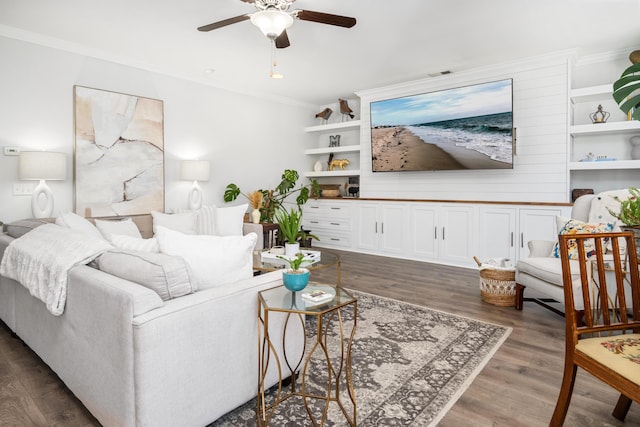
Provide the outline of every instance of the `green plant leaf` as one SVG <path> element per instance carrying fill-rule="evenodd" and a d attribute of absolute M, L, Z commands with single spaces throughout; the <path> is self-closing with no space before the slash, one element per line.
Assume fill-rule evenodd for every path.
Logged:
<path fill-rule="evenodd" d="M 235 200 L 239 196 L 241 192 L 238 186 L 232 183 L 228 184 L 224 193 L 224 201 L 226 202 L 230 202 Z"/>
<path fill-rule="evenodd" d="M 633 109 L 632 118 L 636 120 L 640 120 L 640 63 L 636 63 L 626 69 L 618 80 L 613 85 L 614 90 L 612 95 L 614 99 L 624 113 L 627 114 Z"/>

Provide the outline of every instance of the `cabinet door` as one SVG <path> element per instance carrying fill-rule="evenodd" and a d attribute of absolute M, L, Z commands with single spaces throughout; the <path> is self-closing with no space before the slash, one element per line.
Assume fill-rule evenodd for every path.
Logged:
<path fill-rule="evenodd" d="M 438 254 L 437 248 L 438 242 L 438 238 L 437 207 L 431 206 L 427 204 L 421 204 L 411 206 L 411 214 L 410 225 L 411 235 L 409 252 L 411 256 L 421 260 L 433 260 L 437 258 Z"/>
<path fill-rule="evenodd" d="M 528 246 L 528 242 L 532 240 L 549 240 L 553 241 L 557 240 L 557 230 L 555 217 L 562 214 L 561 209 L 521 209 L 519 216 L 519 250 L 518 259 L 522 259 L 527 257 L 529 253 Z"/>
<path fill-rule="evenodd" d="M 384 205 L 380 206 L 378 214 L 379 215 L 378 230 L 379 247 L 381 251 L 397 254 L 405 253 L 405 244 L 406 240 L 405 235 L 407 206 L 403 204 L 394 204 L 392 205 Z"/>
<path fill-rule="evenodd" d="M 442 206 L 440 213 L 440 227 L 441 235 L 439 255 L 441 260 L 445 260 L 462 265 L 475 265 L 473 257 L 477 251 L 475 243 L 475 230 L 473 226 L 474 218 L 474 208 L 466 206 Z"/>
<path fill-rule="evenodd" d="M 378 223 L 378 209 L 377 205 L 362 204 L 358 206 L 358 224 L 357 231 L 358 235 L 357 240 L 357 244 L 359 248 L 369 250 L 375 250 L 378 248 L 377 239 L 378 227 L 380 226 Z"/>
<path fill-rule="evenodd" d="M 516 228 L 517 210 L 509 208 L 481 208 L 479 214 L 479 228 L 478 255 L 481 260 L 489 258 L 509 258 L 513 263 L 516 258 Z"/>

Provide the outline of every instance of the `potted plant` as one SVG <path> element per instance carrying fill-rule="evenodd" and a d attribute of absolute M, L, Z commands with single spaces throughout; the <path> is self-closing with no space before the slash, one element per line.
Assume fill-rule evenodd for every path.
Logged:
<path fill-rule="evenodd" d="M 283 172 L 280 182 L 275 189 L 267 190 L 257 190 L 263 194 L 262 205 L 260 209 L 261 215 L 260 222 L 273 222 L 275 211 L 282 206 L 283 200 L 297 192 L 296 203 L 298 207 L 304 205 L 310 196 L 310 188 L 307 186 L 302 186 L 297 189 L 295 187 L 299 177 L 298 171 L 288 169 Z M 244 194 L 236 184 L 232 183 L 227 185 L 224 194 L 224 202 L 230 202 L 236 200 L 240 194 L 249 199 L 248 195 Z M 319 194 L 319 186 L 316 180 L 312 180 L 310 185 L 312 190 L 315 194 Z"/>
<path fill-rule="evenodd" d="M 618 104 L 621 110 L 635 120 L 640 120 L 640 51 L 633 51 L 629 57 L 633 65 L 629 67 L 623 72 L 621 76 L 613 85 L 613 98 Z"/>
<path fill-rule="evenodd" d="M 285 241 L 285 255 L 289 257 L 295 256 L 300 250 L 300 245 L 298 239 L 301 231 L 302 219 L 302 212 L 300 208 L 293 208 L 289 211 L 283 208 L 281 208 L 275 211 L 275 218 L 278 224 L 281 235 L 280 237 Z"/>
<path fill-rule="evenodd" d="M 283 283 L 286 288 L 291 291 L 299 291 L 305 288 L 309 281 L 309 270 L 301 267 L 304 260 L 304 253 L 298 252 L 294 258 L 283 256 L 277 256 L 289 264 L 290 268 L 283 270 Z"/>
<path fill-rule="evenodd" d="M 633 232 L 636 245 L 636 255 L 640 260 L 640 190 L 632 187 L 629 191 L 630 196 L 624 200 L 615 195 L 614 198 L 620 205 L 618 212 L 615 212 L 608 208 L 607 209 L 611 215 L 621 221 L 625 225 L 620 227 L 623 230 Z"/>

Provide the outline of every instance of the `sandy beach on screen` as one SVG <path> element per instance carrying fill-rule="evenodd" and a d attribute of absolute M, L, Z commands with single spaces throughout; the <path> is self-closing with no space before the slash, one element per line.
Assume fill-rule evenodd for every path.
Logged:
<path fill-rule="evenodd" d="M 374 171 L 427 170 L 494 168 L 500 168 L 511 167 L 501 162 L 495 161 L 476 151 L 447 144 L 426 143 L 404 127 L 396 127 L 372 129 L 372 155 L 373 167 Z"/>

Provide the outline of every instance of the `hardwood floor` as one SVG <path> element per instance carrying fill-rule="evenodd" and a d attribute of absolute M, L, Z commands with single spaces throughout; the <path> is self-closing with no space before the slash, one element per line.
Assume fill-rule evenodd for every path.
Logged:
<path fill-rule="evenodd" d="M 417 304 L 476 319 L 512 327 L 513 332 L 440 423 L 443 427 L 486 426 L 546 426 L 550 420 L 560 386 L 564 356 L 564 319 L 533 303 L 526 303 L 522 313 L 510 307 L 499 307 L 481 302 L 478 286 L 478 271 L 347 252 L 342 252 L 342 283 L 345 287 Z M 43 362 L 18 339 L 12 337 L 7 327 L 0 327 L 0 426 L 95 426 L 99 424 Z M 606 385 L 579 371 L 576 386 L 565 426 L 623 426 L 640 425 L 640 405 L 633 404 L 624 424 L 610 416 L 618 395 Z M 313 271 L 313 281 L 335 281 L 335 269 Z"/>

